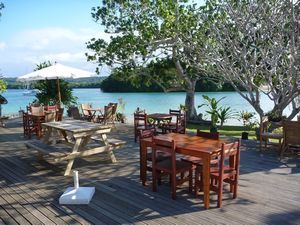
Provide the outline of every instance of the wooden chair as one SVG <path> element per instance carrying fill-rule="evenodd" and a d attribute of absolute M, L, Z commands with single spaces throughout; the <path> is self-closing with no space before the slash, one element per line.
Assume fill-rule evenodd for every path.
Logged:
<path fill-rule="evenodd" d="M 56 121 L 56 110 L 47 110 L 49 111 L 45 112 L 45 122 L 52 122 Z"/>
<path fill-rule="evenodd" d="M 176 199 L 176 187 L 181 184 L 187 181 L 189 182 L 189 191 L 193 190 L 192 189 L 192 166 L 190 163 L 178 160 L 176 160 L 176 151 L 175 153 L 176 145 L 174 140 L 170 141 L 160 140 L 155 137 L 153 139 L 152 162 L 152 173 L 153 191 L 156 192 L 157 190 L 157 182 L 161 176 L 166 174 L 170 176 L 171 184 L 172 199 Z M 161 161 L 157 161 L 158 152 L 163 152 L 171 155 L 168 159 Z M 184 172 L 188 172 L 188 176 L 181 176 L 177 177 L 176 175 L 186 173 Z"/>
<path fill-rule="evenodd" d="M 139 141 L 146 138 L 153 138 L 155 134 L 155 129 L 151 128 L 153 129 L 148 129 L 140 130 L 139 139 Z M 146 161 L 150 163 L 147 163 L 147 171 L 153 172 L 152 171 L 152 148 L 151 151 L 147 151 Z M 170 155 L 163 152 L 159 152 L 158 150 L 156 159 L 158 162 L 161 161 L 166 160 Z M 141 145 L 140 148 L 141 150 Z M 140 166 L 142 166 L 141 164 Z M 143 185 L 145 185 L 144 183 Z"/>
<path fill-rule="evenodd" d="M 152 128 L 152 127 L 148 122 L 147 114 L 144 112 L 140 113 L 134 113 L 134 139 L 136 143 L 137 141 L 138 136 L 139 138 L 140 130 L 146 130 Z"/>
<path fill-rule="evenodd" d="M 69 107 L 70 113 L 73 118 L 73 119 L 78 120 L 83 120 L 84 118 L 80 113 L 78 107 L 74 106 L 70 106 L 72 107 Z"/>
<path fill-rule="evenodd" d="M 44 115 L 44 113 L 45 111 L 43 106 L 31 106 L 30 109 L 31 114 L 34 115 Z"/>
<path fill-rule="evenodd" d="M 97 119 L 99 123 L 105 124 L 109 124 L 110 123 L 114 125 L 115 120 L 114 113 L 114 108 L 116 108 L 112 105 L 109 105 L 104 107 L 104 114 L 99 116 L 98 117 Z"/>
<path fill-rule="evenodd" d="M 62 121 L 63 118 L 64 108 L 58 108 L 56 112 L 56 121 Z"/>
<path fill-rule="evenodd" d="M 271 121 L 270 123 L 267 119 L 267 117 L 264 117 L 260 127 L 260 135 L 259 133 L 260 140 L 259 138 L 260 144 L 260 150 L 262 150 L 262 145 L 264 141 L 264 145 L 266 149 L 267 147 L 267 145 L 270 144 L 269 139 L 277 139 L 279 143 L 279 152 L 281 152 L 281 143 L 283 138 L 283 134 L 281 133 L 273 133 L 270 128 Z M 274 127 L 273 125 L 273 129 L 281 126 L 281 124 Z"/>
<path fill-rule="evenodd" d="M 169 132 L 180 133 L 185 134 L 186 130 L 186 117 L 185 113 L 181 113 L 181 111 L 179 110 L 172 110 L 170 109 L 169 111 L 170 115 L 174 115 L 176 117 L 176 121 L 174 124 L 173 122 L 167 123 L 165 124 L 163 129 L 167 131 L 165 132 Z"/>
<path fill-rule="evenodd" d="M 108 106 L 112 106 L 113 107 L 112 112 L 112 119 L 114 123 L 117 119 L 116 115 L 117 113 L 118 103 L 109 103 Z"/>
<path fill-rule="evenodd" d="M 83 103 L 82 105 L 81 103 L 82 115 L 83 113 L 83 118 L 88 121 L 91 122 L 94 118 L 93 119 L 94 115 L 88 110 L 92 109 L 91 104 L 87 104 Z"/>
<path fill-rule="evenodd" d="M 23 115 L 23 133 L 24 137 L 28 137 L 26 138 L 31 139 L 32 134 L 37 134 L 37 129 L 38 129 L 35 122 L 34 121 L 33 116 L 30 114 L 26 112 L 24 112 Z"/>
<path fill-rule="evenodd" d="M 219 157 L 219 161 L 218 166 L 212 166 L 210 170 L 211 183 L 210 184 L 210 190 L 216 192 L 218 196 L 218 200 L 217 207 L 221 208 L 222 204 L 223 186 L 224 182 L 230 184 L 230 192 L 233 193 L 233 198 L 237 198 L 238 184 L 239 173 L 240 157 L 240 140 L 232 143 L 225 144 L 224 142 L 222 145 Z M 202 168 L 197 166 L 198 173 L 202 173 Z"/>
<path fill-rule="evenodd" d="M 283 134 L 284 138 L 283 141 L 283 145 L 280 154 L 280 158 L 282 158 L 285 151 L 286 152 L 288 150 L 292 150 L 292 151 L 296 150 L 300 150 L 300 121 L 283 121 Z"/>
<path fill-rule="evenodd" d="M 202 185 L 200 182 L 202 179 L 201 175 L 199 172 L 202 168 L 203 163 L 201 158 L 196 157 L 192 156 L 186 156 L 181 159 L 182 160 L 188 162 L 192 164 L 195 171 L 194 191 L 195 196 L 197 197 L 200 188 L 201 191 Z M 197 130 L 197 136 L 200 137 L 206 138 L 208 139 L 219 140 L 219 135 L 218 131 L 217 133 L 204 132 L 198 129 Z M 210 162 L 211 166 L 217 166 L 218 162 L 218 159 L 216 159 L 216 156 L 213 156 Z M 197 167 L 200 167 L 200 169 L 198 168 L 197 170 Z"/>

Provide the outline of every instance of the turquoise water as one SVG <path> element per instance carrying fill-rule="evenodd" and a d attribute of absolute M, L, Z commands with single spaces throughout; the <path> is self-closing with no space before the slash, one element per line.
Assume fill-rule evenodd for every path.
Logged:
<path fill-rule="evenodd" d="M 161 93 L 104 93 L 97 89 L 74 89 L 73 94 L 78 97 L 78 103 L 91 103 L 93 107 L 98 108 L 102 107 L 110 102 L 118 102 L 119 97 L 125 101 L 125 115 L 131 120 L 133 112 L 137 108 L 146 109 L 146 113 L 163 112 L 168 112 L 169 108 L 176 109 L 180 106 L 179 105 L 184 103 L 185 99 L 185 92 Z M 255 112 L 251 105 L 247 102 L 236 92 L 198 92 L 196 95 L 196 106 L 204 103 L 202 96 L 204 94 L 218 99 L 225 96 L 226 98 L 220 102 L 224 106 L 229 106 L 237 112 L 243 110 Z M 2 110 L 3 114 L 17 114 L 20 108 L 24 110 L 26 106 L 36 98 L 33 96 L 23 96 L 23 90 L 11 89 L 2 94 L 8 101 L 8 105 L 2 105 Z M 267 111 L 271 109 L 273 105 L 271 101 L 266 96 L 262 96 L 262 107 Z M 231 120 L 226 124 L 241 124 L 237 119 Z M 198 113 L 202 112 L 205 116 L 205 108 L 197 109 Z"/>

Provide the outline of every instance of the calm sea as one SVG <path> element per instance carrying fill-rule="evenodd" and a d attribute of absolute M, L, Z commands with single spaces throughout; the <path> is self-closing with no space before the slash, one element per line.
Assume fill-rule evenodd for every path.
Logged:
<path fill-rule="evenodd" d="M 176 109 L 180 106 L 179 105 L 184 103 L 185 99 L 185 92 L 161 93 L 104 93 L 97 89 L 74 89 L 73 94 L 78 97 L 78 104 L 83 103 L 91 103 L 93 107 L 98 108 L 102 107 L 110 102 L 118 102 L 118 99 L 122 98 L 125 102 L 125 114 L 129 120 L 132 119 L 134 110 L 138 107 L 145 109 L 147 113 L 162 112 L 168 112 L 169 108 Z M 254 112 L 254 110 L 251 105 L 247 102 L 236 92 L 198 92 L 196 95 L 196 107 L 204 102 L 202 96 L 204 94 L 218 99 L 225 96 L 226 98 L 220 102 L 220 105 L 229 106 L 234 110 L 238 112 L 244 110 Z M 2 94 L 8 101 L 8 105 L 2 105 L 2 114 L 6 115 L 11 114 L 17 114 L 20 109 L 25 109 L 26 106 L 36 98 L 33 96 L 27 96 L 23 95 L 23 90 L 11 89 Z M 262 96 L 262 107 L 267 111 L 271 109 L 273 104 L 266 96 Z M 227 122 L 227 124 L 240 124 L 241 122 L 235 119 L 234 119 Z M 198 113 L 203 113 L 205 118 L 209 118 L 207 114 L 205 117 L 205 107 L 200 109 L 197 109 Z"/>

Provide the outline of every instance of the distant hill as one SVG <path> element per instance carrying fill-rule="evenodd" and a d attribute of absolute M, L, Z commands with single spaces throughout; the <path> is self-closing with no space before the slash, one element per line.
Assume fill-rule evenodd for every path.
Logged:
<path fill-rule="evenodd" d="M 64 79 L 69 82 L 71 87 L 74 88 L 100 88 L 100 86 L 101 82 L 107 77 L 96 76 L 94 77 L 85 78 L 73 79 Z M 8 89 L 23 89 L 25 85 L 23 82 L 17 81 L 17 78 L 13 77 L 15 78 L 3 78 L 3 79 L 7 84 Z"/>

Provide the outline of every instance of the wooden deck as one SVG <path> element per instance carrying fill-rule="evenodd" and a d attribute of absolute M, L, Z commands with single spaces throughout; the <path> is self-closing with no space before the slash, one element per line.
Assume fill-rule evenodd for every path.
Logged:
<path fill-rule="evenodd" d="M 115 154 L 119 161 L 115 164 L 111 164 L 101 156 L 84 159 L 78 159 L 75 163 L 75 168 L 79 170 L 81 186 L 96 186 L 96 192 L 89 206 L 60 206 L 57 199 L 67 187 L 73 185 L 72 177 L 63 177 L 64 164 L 59 164 L 52 166 L 44 162 L 37 162 L 34 152 L 25 146 L 20 122 L 8 121 L 5 128 L 0 128 L 0 224 L 118 224 L 300 224 L 300 156 L 292 157 L 280 163 L 274 151 L 260 153 L 253 142 L 244 143 L 241 155 L 241 173 L 238 199 L 232 200 L 229 193 L 225 193 L 222 209 L 216 208 L 216 194 L 211 195 L 211 209 L 205 211 L 201 197 L 196 199 L 183 188 L 178 191 L 177 200 L 172 200 L 170 191 L 167 182 L 158 187 L 158 193 L 152 193 L 151 186 L 143 187 L 139 179 L 139 151 L 138 144 L 134 143 L 132 128 L 128 126 L 117 126 L 112 137 L 128 141 L 125 147 L 116 151 Z"/>

